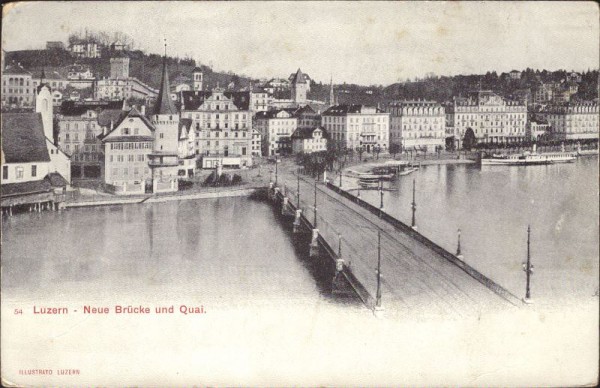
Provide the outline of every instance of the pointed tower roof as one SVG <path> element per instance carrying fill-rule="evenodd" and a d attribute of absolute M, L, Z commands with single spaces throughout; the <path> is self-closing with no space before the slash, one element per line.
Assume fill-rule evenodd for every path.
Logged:
<path fill-rule="evenodd" d="M 301 70 L 302 69 L 298 68 L 297 72 L 292 74 L 289 78 L 289 80 L 291 84 L 304 83 L 308 81 L 309 79 L 308 75 L 304 74 Z"/>
<path fill-rule="evenodd" d="M 163 67 L 161 85 L 157 100 L 153 110 L 151 114 L 158 115 L 173 115 L 177 114 L 177 110 L 170 96 L 170 89 L 168 73 L 167 66 L 166 54 L 163 60 Z"/>

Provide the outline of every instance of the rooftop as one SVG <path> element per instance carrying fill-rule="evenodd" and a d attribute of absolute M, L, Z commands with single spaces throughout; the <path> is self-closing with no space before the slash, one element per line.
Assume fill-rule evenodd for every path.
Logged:
<path fill-rule="evenodd" d="M 49 162 L 50 158 L 48 152 L 43 126 L 41 114 L 37 113 L 2 113 L 2 163 L 9 163 Z"/>

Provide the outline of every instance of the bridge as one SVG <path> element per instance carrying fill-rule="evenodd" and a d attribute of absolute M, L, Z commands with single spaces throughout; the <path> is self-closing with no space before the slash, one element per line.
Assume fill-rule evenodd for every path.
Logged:
<path fill-rule="evenodd" d="M 311 233 L 310 256 L 329 257 L 337 269 L 333 284 L 334 289 L 343 280 L 351 286 L 367 307 L 373 310 L 376 315 L 397 316 L 404 315 L 462 317 L 477 315 L 483 312 L 520 306 L 523 302 L 517 297 L 477 271 L 455 255 L 447 251 L 419 233 L 417 228 L 406 225 L 380 209 L 329 182 L 323 183 L 296 173 L 282 171 L 278 182 L 270 182 L 269 199 L 294 224 L 294 233 Z"/>

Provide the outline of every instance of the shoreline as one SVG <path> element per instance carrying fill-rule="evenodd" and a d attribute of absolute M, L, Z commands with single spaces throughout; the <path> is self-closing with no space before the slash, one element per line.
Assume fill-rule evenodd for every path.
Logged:
<path fill-rule="evenodd" d="M 265 189 L 267 187 L 259 186 L 240 188 L 228 189 L 206 192 L 201 192 L 185 194 L 165 195 L 150 195 L 142 197 L 130 198 L 124 197 L 120 197 L 108 199 L 97 199 L 88 201 L 70 202 L 65 203 L 66 208 L 92 207 L 97 206 L 125 205 L 129 204 L 150 203 L 157 203 L 182 200 L 204 199 L 215 198 L 249 196 Z"/>

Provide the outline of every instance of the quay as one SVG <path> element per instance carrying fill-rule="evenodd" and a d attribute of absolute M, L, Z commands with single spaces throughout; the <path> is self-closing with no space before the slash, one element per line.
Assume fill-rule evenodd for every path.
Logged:
<path fill-rule="evenodd" d="M 330 183 L 320 183 L 297 175 L 284 177 L 287 184 L 295 181 L 296 185 L 282 186 L 271 183 L 268 196 L 271 202 L 293 221 L 294 232 L 311 233 L 310 254 L 316 256 L 315 252 L 319 250 L 331 259 L 337 271 L 333 281 L 334 292 L 340 276 L 344 277 L 366 306 L 378 315 L 385 311 L 385 315 L 416 314 L 420 316 L 438 316 L 457 317 L 472 316 L 482 312 L 521 306 L 523 302 L 517 297 L 464 262 L 462 258 L 445 250 L 419 233 L 418 229 L 404 224 L 388 214 Z"/>

